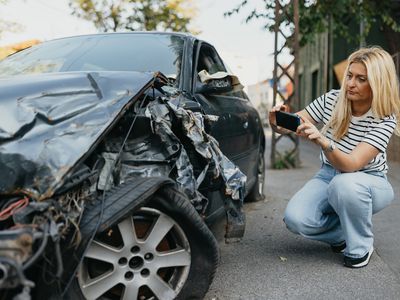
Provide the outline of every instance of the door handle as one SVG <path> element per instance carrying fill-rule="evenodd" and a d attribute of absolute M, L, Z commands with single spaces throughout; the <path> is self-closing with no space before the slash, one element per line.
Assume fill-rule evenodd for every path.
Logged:
<path fill-rule="evenodd" d="M 246 129 L 248 128 L 248 121 L 247 121 L 243 123 L 243 128 Z"/>

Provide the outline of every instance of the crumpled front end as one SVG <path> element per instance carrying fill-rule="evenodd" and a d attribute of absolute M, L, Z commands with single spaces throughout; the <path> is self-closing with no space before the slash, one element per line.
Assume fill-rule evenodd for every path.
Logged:
<path fill-rule="evenodd" d="M 14 289 L 12 293 L 29 294 L 29 290 L 35 285 L 31 272 L 39 272 L 43 278 L 59 281 L 64 288 L 70 281 L 65 271 L 71 269 L 64 253 L 74 253 L 73 249 L 82 245 L 80 226 L 87 207 L 101 205 L 108 192 L 120 185 L 139 178 L 167 177 L 172 179 L 187 196 L 200 214 L 205 212 L 208 200 L 198 189 L 206 177 L 223 182 L 223 191 L 227 199 L 227 209 L 239 211 L 243 200 L 246 177 L 219 149 L 217 141 L 206 132 L 204 123 L 216 121 L 213 116 L 207 116 L 184 109 L 180 105 L 183 96 L 179 93 L 171 94 L 169 89 L 163 89 L 168 80 L 160 74 L 150 74 L 131 72 L 116 72 L 92 73 L 78 72 L 46 75 L 20 78 L 12 81 L 0 80 L 0 87 L 4 92 L 1 102 L 5 109 L 0 111 L 0 241 L 0 289 Z M 201 171 L 195 171 L 193 165 L 200 166 Z M 76 252 L 77 258 L 73 261 L 79 261 L 80 253 Z M 37 266 L 39 259 L 44 263 Z"/>

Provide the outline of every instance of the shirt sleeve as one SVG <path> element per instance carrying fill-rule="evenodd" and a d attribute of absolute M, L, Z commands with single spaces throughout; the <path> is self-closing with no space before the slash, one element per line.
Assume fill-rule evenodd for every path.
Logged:
<path fill-rule="evenodd" d="M 338 94 L 338 90 L 332 90 L 327 93 L 322 95 L 316 99 L 311 102 L 305 109 L 307 112 L 317 124 L 323 121 L 323 117 L 327 107 L 327 102 L 335 102 Z"/>
<path fill-rule="evenodd" d="M 392 115 L 393 116 L 383 118 L 380 122 L 374 123 L 374 128 L 369 131 L 366 135 L 362 141 L 367 143 L 375 147 L 381 152 L 385 152 L 390 139 L 396 127 L 397 122 L 396 117 Z"/>

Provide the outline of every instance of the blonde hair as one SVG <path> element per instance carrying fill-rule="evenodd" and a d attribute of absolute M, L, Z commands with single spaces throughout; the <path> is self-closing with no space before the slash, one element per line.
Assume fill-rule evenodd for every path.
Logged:
<path fill-rule="evenodd" d="M 397 119 L 397 126 L 395 130 L 396 135 L 400 135 L 400 111 L 399 84 L 393 59 L 388 52 L 377 46 L 362 48 L 352 53 L 348 59 L 348 64 L 345 71 L 337 103 L 335 107 L 331 118 L 324 128 L 325 133 L 328 128 L 333 129 L 333 135 L 336 140 L 341 139 L 347 133 L 352 115 L 351 102 L 347 100 L 346 85 L 346 79 L 349 68 L 352 63 L 361 63 L 367 68 L 367 79 L 372 91 L 372 100 L 371 109 L 374 116 L 381 118 L 394 114 Z"/>

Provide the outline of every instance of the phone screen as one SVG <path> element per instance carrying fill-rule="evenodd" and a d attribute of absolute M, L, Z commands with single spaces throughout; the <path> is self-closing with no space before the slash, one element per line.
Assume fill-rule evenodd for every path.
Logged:
<path fill-rule="evenodd" d="M 276 111 L 276 122 L 278 126 L 288 129 L 295 132 L 297 129 L 301 122 L 300 117 L 295 114 L 285 112 L 281 111 Z"/>

